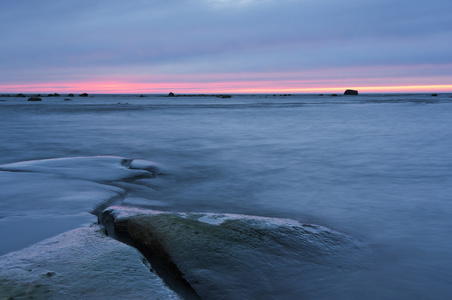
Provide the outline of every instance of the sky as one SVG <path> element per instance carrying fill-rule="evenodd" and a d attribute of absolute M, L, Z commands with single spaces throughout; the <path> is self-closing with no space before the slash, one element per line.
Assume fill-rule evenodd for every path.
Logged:
<path fill-rule="evenodd" d="M 171 91 L 177 93 L 329 93 L 341 92 L 349 87 L 363 92 L 452 92 L 452 0 L 191 0 L 40 0 L 0 1 L 2 13 L 0 20 L 0 93 L 26 92 L 49 93 L 167 93 Z"/>

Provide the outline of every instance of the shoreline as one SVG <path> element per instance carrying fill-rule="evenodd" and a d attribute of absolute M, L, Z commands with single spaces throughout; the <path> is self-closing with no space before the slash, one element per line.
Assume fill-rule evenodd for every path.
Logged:
<path fill-rule="evenodd" d="M 56 207 L 52 213 L 65 215 L 57 217 L 42 216 L 49 226 L 63 232 L 45 232 L 53 237 L 35 236 L 34 242 L 26 248 L 0 255 L 0 294 L 12 297 L 29 296 L 57 298 L 62 297 L 76 298 L 89 293 L 94 296 L 105 295 L 105 280 L 109 280 L 109 295 L 114 298 L 133 295 L 139 299 L 149 299 L 143 288 L 171 299 L 187 299 L 212 298 L 220 295 L 229 299 L 240 297 L 252 298 L 286 293 L 289 297 L 307 293 L 313 285 L 323 284 L 326 278 L 333 281 L 346 272 L 353 274 L 369 264 L 369 254 L 364 244 L 348 236 L 321 226 L 301 223 L 292 220 L 220 213 L 181 213 L 113 205 L 121 205 L 128 195 L 119 191 L 120 182 L 133 182 L 144 179 L 152 181 L 166 170 L 152 162 L 119 157 L 103 156 L 49 159 L 0 165 L 0 177 L 4 179 L 10 176 L 20 184 L 26 182 L 30 171 L 36 180 L 42 177 L 38 187 L 43 191 L 43 184 L 54 188 L 61 184 L 65 186 L 65 191 L 58 191 L 51 197 L 31 191 L 44 208 L 60 202 L 75 201 L 80 214 L 91 212 L 91 219 L 97 215 L 97 224 L 79 226 L 68 231 L 59 226 L 58 219 L 64 223 L 72 216 Z M 36 217 L 40 207 L 36 207 L 26 215 L 14 214 L 4 217 L 0 222 L 16 220 L 22 226 L 29 227 L 36 223 Z M 297 281 L 307 283 L 288 292 L 284 287 L 289 273 Z M 73 197 L 86 184 L 91 190 L 85 195 L 91 200 L 80 206 L 80 196 Z M 115 186 L 92 202 L 93 189 L 104 189 L 114 182 Z M 134 292 L 125 291 L 119 282 L 126 283 Z M 38 232 L 46 229 L 42 225 L 31 228 Z M 111 191 L 118 194 L 112 203 Z M 116 255 L 124 251 L 137 253 Z M 144 280 L 148 283 L 141 286 L 137 283 Z M 73 226 L 80 220 L 75 217 Z"/>

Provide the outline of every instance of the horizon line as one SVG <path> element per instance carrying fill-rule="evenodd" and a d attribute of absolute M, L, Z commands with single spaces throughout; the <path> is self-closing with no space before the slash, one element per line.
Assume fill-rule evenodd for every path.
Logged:
<path fill-rule="evenodd" d="M 452 85 L 411 85 L 377 86 L 360 86 L 308 87 L 283 87 L 273 86 L 268 81 L 267 84 L 261 82 L 253 85 L 247 82 L 248 86 L 244 86 L 244 83 L 209 83 L 205 84 L 195 83 L 135 83 L 113 82 L 91 82 L 89 83 L 55 83 L 12 85 L 0 85 L 0 94 L 22 93 L 31 94 L 46 94 L 55 93 L 62 94 L 66 93 L 79 94 L 83 93 L 98 94 L 167 94 L 171 92 L 178 94 L 287 94 L 319 94 L 332 93 L 339 94 L 348 89 L 356 90 L 360 93 L 366 94 L 383 93 L 452 93 Z M 235 88 L 229 85 L 242 85 L 241 87 Z M 268 84 L 269 88 L 264 86 Z"/>

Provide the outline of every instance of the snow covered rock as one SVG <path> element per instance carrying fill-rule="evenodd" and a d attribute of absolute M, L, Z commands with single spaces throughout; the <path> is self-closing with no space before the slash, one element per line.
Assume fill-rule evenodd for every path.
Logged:
<path fill-rule="evenodd" d="M 20 251 L 10 253 L 0 257 L 0 299 L 145 299 L 181 299 L 179 295 L 168 288 L 160 278 L 155 274 L 146 260 L 136 249 L 115 240 L 105 235 L 104 231 L 99 225 L 76 229 L 46 240 Z"/>

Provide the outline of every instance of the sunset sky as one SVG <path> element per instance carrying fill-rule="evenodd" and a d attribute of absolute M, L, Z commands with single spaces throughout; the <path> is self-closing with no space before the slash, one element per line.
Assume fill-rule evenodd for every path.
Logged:
<path fill-rule="evenodd" d="M 452 0 L 316 0 L 169 0 L 165 1 L 137 0 L 126 1 L 112 0 L 22 0 L 18 1 L 2 1 L 0 61 L 0 93 L 32 92 L 145 93 L 214 93 L 219 92 L 242 93 L 268 93 L 279 92 L 302 93 L 341 92 L 347 88 L 354 88 L 364 92 L 452 92 Z"/>

